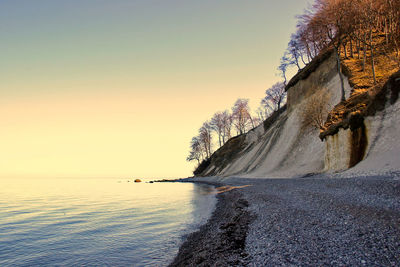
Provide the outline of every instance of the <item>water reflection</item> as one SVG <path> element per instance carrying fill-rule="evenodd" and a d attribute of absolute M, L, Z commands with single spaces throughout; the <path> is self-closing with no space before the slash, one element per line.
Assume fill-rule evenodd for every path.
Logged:
<path fill-rule="evenodd" d="M 0 183 L 0 266 L 17 265 L 107 265 L 120 266 L 133 265 L 137 266 L 154 265 L 165 265 L 177 252 L 183 234 L 188 233 L 206 221 L 215 204 L 214 190 L 210 186 L 185 183 L 134 183 L 111 179 L 52 179 L 18 180 L 2 179 Z"/>

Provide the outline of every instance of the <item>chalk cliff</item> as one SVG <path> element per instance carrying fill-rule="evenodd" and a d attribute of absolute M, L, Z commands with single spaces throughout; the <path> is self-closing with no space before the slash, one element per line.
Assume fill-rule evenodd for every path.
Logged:
<path fill-rule="evenodd" d="M 387 170 L 400 170 L 400 145 L 397 145 L 396 136 L 400 133 L 399 118 L 400 104 L 388 94 L 394 94 L 399 86 L 399 79 L 393 77 L 383 101 L 383 108 L 363 115 L 356 127 L 351 127 L 351 122 L 345 127 L 339 127 L 325 135 L 321 139 L 320 133 L 314 129 L 302 129 L 300 121 L 300 110 L 307 104 L 307 100 L 317 91 L 327 91 L 330 96 L 329 106 L 332 108 L 340 102 L 340 80 L 337 70 L 335 55 L 329 51 L 320 55 L 289 82 L 287 87 L 288 97 L 287 106 L 276 112 L 260 126 L 243 135 L 233 138 L 213 154 L 209 160 L 200 165 L 195 174 L 199 176 L 273 177 L 271 178 L 302 176 L 314 173 L 341 171 L 352 167 L 359 168 L 364 165 L 358 162 L 364 159 L 373 160 L 375 164 L 368 164 L 364 168 L 379 168 Z M 346 75 L 344 79 L 346 98 L 349 98 L 352 90 Z M 392 159 L 387 161 L 387 157 Z"/>

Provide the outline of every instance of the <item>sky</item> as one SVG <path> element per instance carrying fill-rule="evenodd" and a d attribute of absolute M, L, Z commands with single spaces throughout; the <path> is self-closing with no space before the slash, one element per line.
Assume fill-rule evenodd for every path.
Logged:
<path fill-rule="evenodd" d="M 310 1 L 302 0 L 260 1 L 224 0 L 55 0 L 1 0 L 0 8 L 0 178 L 117 177 L 169 178 L 191 176 L 194 164 L 186 162 L 191 138 L 196 135 L 203 122 L 211 118 L 215 112 L 231 108 L 237 98 L 248 98 L 253 109 L 257 108 L 265 90 L 279 80 L 277 66 L 296 24 L 295 16 L 301 14 Z"/>

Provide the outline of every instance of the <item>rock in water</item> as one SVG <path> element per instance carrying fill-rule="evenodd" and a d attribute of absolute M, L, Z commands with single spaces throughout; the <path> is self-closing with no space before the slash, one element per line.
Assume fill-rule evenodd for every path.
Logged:
<path fill-rule="evenodd" d="M 135 179 L 134 182 L 136 183 L 138 183 L 143 182 L 139 179 Z"/>

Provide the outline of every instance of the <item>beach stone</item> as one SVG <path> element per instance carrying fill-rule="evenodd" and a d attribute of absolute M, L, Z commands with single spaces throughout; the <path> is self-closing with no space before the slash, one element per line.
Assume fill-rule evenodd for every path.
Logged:
<path fill-rule="evenodd" d="M 182 245 L 177 256 L 169 266 L 173 267 L 190 266 L 216 266 L 220 267 L 241 266 L 315 266 L 321 265 L 346 266 L 399 266 L 400 258 L 400 230 L 398 226 L 400 221 L 400 182 L 397 173 L 383 176 L 338 177 L 334 174 L 312 176 L 305 178 L 279 179 L 266 179 L 202 177 L 189 180 L 195 182 L 213 184 L 217 187 L 232 187 L 237 188 L 217 194 L 218 201 L 212 217 L 198 231 L 191 234 Z M 208 256 L 204 257 L 204 251 Z"/>

